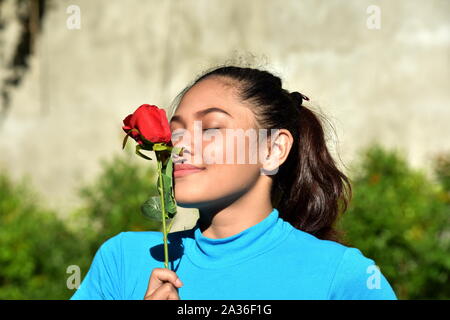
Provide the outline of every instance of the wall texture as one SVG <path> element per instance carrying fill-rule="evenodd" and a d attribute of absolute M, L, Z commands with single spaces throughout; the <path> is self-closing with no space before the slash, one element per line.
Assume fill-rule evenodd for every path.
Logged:
<path fill-rule="evenodd" d="M 8 89 L 10 97 L 9 109 L 2 115 L 0 131 L 0 169 L 9 171 L 16 180 L 29 173 L 34 184 L 48 200 L 48 204 L 66 214 L 79 201 L 73 189 L 82 183 L 89 182 L 99 171 L 100 159 L 122 151 L 122 119 L 143 102 L 168 107 L 173 98 L 201 71 L 216 64 L 241 60 L 274 72 L 284 78 L 284 88 L 300 91 L 312 98 L 311 105 L 328 117 L 335 129 L 335 135 L 330 130 L 330 148 L 349 167 L 360 148 L 375 140 L 389 147 L 403 150 L 413 166 L 428 167 L 435 152 L 450 150 L 449 61 L 450 2 L 446 0 L 370 0 L 302 0 L 266 1 L 256 0 L 236 1 L 186 0 L 182 1 L 104 0 L 50 1 L 43 20 L 43 27 L 19 86 Z M 0 79 L 4 80 L 11 72 L 8 68 L 21 27 L 14 17 L 15 0 L 3 0 L 0 5 L 3 27 L 0 31 Z M 66 11 L 70 4 L 80 7 L 81 29 L 68 29 L 66 23 L 70 15 Z M 372 15 L 371 4 L 380 8 L 380 29 L 369 29 L 366 22 Z M 174 230 L 190 223 L 190 219 L 174 224 Z"/>

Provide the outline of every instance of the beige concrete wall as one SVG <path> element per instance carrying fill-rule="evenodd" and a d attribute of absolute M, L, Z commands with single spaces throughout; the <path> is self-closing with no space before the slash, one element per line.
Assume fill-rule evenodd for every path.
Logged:
<path fill-rule="evenodd" d="M 35 185 L 51 205 L 65 214 L 78 203 L 74 188 L 91 180 L 99 172 L 100 160 L 121 152 L 122 131 L 121 120 L 143 102 L 167 107 L 177 93 L 203 69 L 240 56 L 281 76 L 287 89 L 300 91 L 312 98 L 312 104 L 327 115 L 337 131 L 338 145 L 332 144 L 336 137 L 331 136 L 330 149 L 339 153 L 345 165 L 351 164 L 358 150 L 373 140 L 380 140 L 385 146 L 403 149 L 413 166 L 429 166 L 430 157 L 437 152 L 450 149 L 449 64 L 449 25 L 450 2 L 446 0 L 370 0 L 302 0 L 266 1 L 256 0 L 236 1 L 186 0 L 182 1 L 104 0 L 55 0 L 47 13 L 43 30 L 21 86 L 11 92 L 11 109 L 3 123 L 0 136 L 0 166 L 18 178 L 29 172 Z M 1 73 L 6 74 L 6 66 L 18 27 L 12 22 L 1 33 Z M 67 6 L 77 4 L 81 10 L 81 30 L 71 30 L 66 27 Z M 369 29 L 366 24 L 374 12 L 366 13 L 370 5 L 377 5 L 381 14 L 381 29 Z M 7 17 L 12 1 L 5 1 L 1 14 Z M 174 230 L 183 228 L 184 222 L 174 224 Z"/>

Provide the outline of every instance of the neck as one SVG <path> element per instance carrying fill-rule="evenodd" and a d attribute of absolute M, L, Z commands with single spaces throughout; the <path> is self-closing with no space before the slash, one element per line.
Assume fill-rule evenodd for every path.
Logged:
<path fill-rule="evenodd" d="M 218 239 L 232 236 L 264 220 L 270 213 L 273 209 L 270 198 L 270 184 L 266 183 L 263 175 L 251 189 L 247 190 L 240 194 L 233 195 L 220 201 L 215 201 L 215 207 L 199 208 L 200 217 L 199 222 L 199 226 L 202 233 L 206 238 Z"/>

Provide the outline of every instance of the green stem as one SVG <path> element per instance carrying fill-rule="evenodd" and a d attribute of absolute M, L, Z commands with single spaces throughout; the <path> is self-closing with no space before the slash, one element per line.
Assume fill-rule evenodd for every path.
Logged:
<path fill-rule="evenodd" d="M 161 202 L 162 214 L 163 234 L 164 250 L 164 254 L 165 258 L 164 265 L 165 268 L 169 269 L 168 260 L 168 251 L 167 236 L 167 232 L 165 220 L 166 213 L 165 213 L 164 192 L 163 184 L 162 171 L 162 161 L 159 155 L 159 152 L 156 152 L 157 158 L 158 167 L 159 181 L 159 191 Z"/>
<path fill-rule="evenodd" d="M 170 223 L 167 229 L 168 234 L 169 233 L 171 229 L 173 223 L 175 219 L 173 218 L 172 218 Z"/>

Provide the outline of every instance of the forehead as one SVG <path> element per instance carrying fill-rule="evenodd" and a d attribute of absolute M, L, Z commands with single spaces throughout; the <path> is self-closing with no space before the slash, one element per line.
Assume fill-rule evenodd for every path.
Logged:
<path fill-rule="evenodd" d="M 252 122 L 254 118 L 252 112 L 248 106 L 238 98 L 236 89 L 231 82 L 216 78 L 211 78 L 200 81 L 186 92 L 181 100 L 179 105 L 174 114 L 174 116 L 180 116 L 184 119 L 187 120 L 195 118 L 195 113 L 202 110 L 213 107 L 216 107 L 224 110 L 230 114 L 235 122 Z M 211 113 L 215 115 L 219 113 Z"/>

